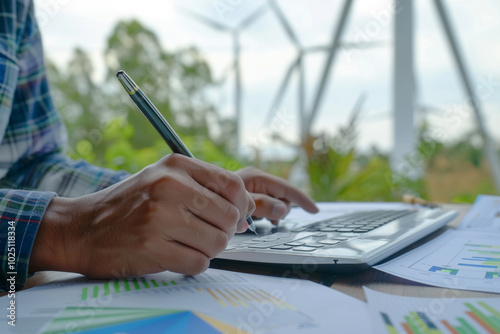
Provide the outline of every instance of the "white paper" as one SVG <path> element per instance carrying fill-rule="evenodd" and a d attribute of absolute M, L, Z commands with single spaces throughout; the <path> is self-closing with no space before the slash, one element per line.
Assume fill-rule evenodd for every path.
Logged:
<path fill-rule="evenodd" d="M 498 234 L 466 231 L 449 230 L 431 241 L 386 263 L 375 266 L 375 268 L 396 276 L 431 285 L 442 287 L 500 293 L 500 239 Z"/>
<path fill-rule="evenodd" d="M 330 333 L 333 327 L 340 333 L 369 333 L 369 322 L 365 303 L 334 290 L 309 281 L 236 273 L 209 268 L 205 273 L 192 277 L 166 272 L 142 277 L 107 281 L 89 281 L 81 277 L 76 280 L 41 286 L 16 293 L 17 313 L 16 328 L 9 327 L 5 318 L 0 320 L 0 333 L 42 333 L 46 331 L 71 330 L 93 326 L 94 331 L 102 327 L 102 333 L 116 332 L 137 333 L 163 333 L 171 313 L 180 318 L 171 332 L 182 332 L 182 326 L 193 325 L 189 332 L 216 333 L 220 332 L 235 333 L 245 330 L 254 333 Z M 0 300 L 0 308 L 5 310 L 8 299 L 3 296 Z M 135 332 L 132 320 L 140 322 L 140 327 Z M 121 326 L 126 328 L 110 328 L 104 326 Z M 158 328 L 146 328 L 147 323 Z M 211 332 L 206 328 L 213 327 Z"/>
<path fill-rule="evenodd" d="M 364 288 L 368 303 L 368 307 L 374 333 L 382 334 L 409 333 L 408 328 L 416 327 L 420 331 L 411 331 L 417 333 L 500 333 L 500 298 L 460 298 L 450 295 L 445 298 L 420 298 L 389 295 Z M 465 326 L 471 326 L 466 330 L 461 331 Z M 450 328 L 456 330 L 451 332 Z"/>
<path fill-rule="evenodd" d="M 463 219 L 459 226 L 459 229 L 489 232 L 500 232 L 500 196 L 479 195 L 471 209 Z"/>

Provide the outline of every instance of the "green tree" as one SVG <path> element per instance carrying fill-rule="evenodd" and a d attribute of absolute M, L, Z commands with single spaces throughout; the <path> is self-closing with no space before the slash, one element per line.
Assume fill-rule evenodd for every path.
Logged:
<path fill-rule="evenodd" d="M 105 55 L 105 61 L 108 67 L 105 82 L 97 83 L 93 78 L 93 68 L 91 60 L 85 52 L 79 48 L 75 49 L 71 59 L 65 68 L 58 68 L 49 61 L 47 66 L 55 103 L 63 116 L 70 134 L 70 155 L 74 158 L 83 158 L 98 165 L 116 169 L 124 169 L 134 172 L 157 160 L 171 151 L 122 89 L 115 76 L 118 69 L 125 69 L 148 95 L 198 158 L 232 169 L 237 169 L 242 165 L 230 155 L 230 139 L 234 132 L 234 120 L 221 118 L 206 97 L 206 91 L 212 82 L 210 69 L 207 63 L 195 48 L 189 48 L 170 53 L 164 50 L 155 34 L 136 21 L 118 23 L 108 39 Z"/>

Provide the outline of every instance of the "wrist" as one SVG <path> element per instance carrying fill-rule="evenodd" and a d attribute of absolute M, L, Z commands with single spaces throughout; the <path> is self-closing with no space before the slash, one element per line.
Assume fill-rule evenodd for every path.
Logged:
<path fill-rule="evenodd" d="M 41 222 L 36 235 L 30 258 L 29 271 L 32 272 L 46 270 L 76 272 L 80 272 L 80 241 L 78 237 L 82 233 L 84 224 L 87 218 L 82 210 L 79 209 L 78 199 L 58 197 L 54 197 L 47 208 Z"/>

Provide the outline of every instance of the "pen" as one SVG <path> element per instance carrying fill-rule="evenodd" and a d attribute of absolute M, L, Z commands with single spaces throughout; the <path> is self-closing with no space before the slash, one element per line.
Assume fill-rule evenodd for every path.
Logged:
<path fill-rule="evenodd" d="M 146 95 L 128 75 L 121 69 L 116 75 L 119 80 L 136 105 L 157 131 L 173 152 L 190 157 L 194 157 L 167 121 Z M 248 224 L 248 229 L 256 234 L 255 225 L 250 215 L 246 220 Z"/>
<path fill-rule="evenodd" d="M 404 194 L 402 197 L 402 201 L 405 203 L 414 204 L 418 204 L 426 207 L 433 208 L 437 208 L 440 206 L 434 203 L 431 203 L 423 199 L 410 194 Z"/>

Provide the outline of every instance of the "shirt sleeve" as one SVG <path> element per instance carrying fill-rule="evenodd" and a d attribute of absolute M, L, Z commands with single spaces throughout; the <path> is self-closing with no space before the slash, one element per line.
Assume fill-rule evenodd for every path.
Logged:
<path fill-rule="evenodd" d="M 0 259 L 0 290 L 9 291 L 14 285 L 17 291 L 25 285 L 28 273 L 30 255 L 37 231 L 46 210 L 54 196 L 76 197 L 95 192 L 105 188 L 130 176 L 125 172 L 118 172 L 94 166 L 84 161 L 74 161 L 65 156 L 64 151 L 67 141 L 66 131 L 52 100 L 46 76 L 41 39 L 35 18 L 32 0 L 1 0 L 0 5 Z"/>
<path fill-rule="evenodd" d="M 0 189 L 0 246 L 2 250 L 1 257 L 2 270 L 0 270 L 0 290 L 14 292 L 22 288 L 25 284 L 28 277 L 28 272 L 29 258 L 38 227 L 46 208 L 51 200 L 55 195 L 55 193 L 45 192 L 14 190 Z"/>

